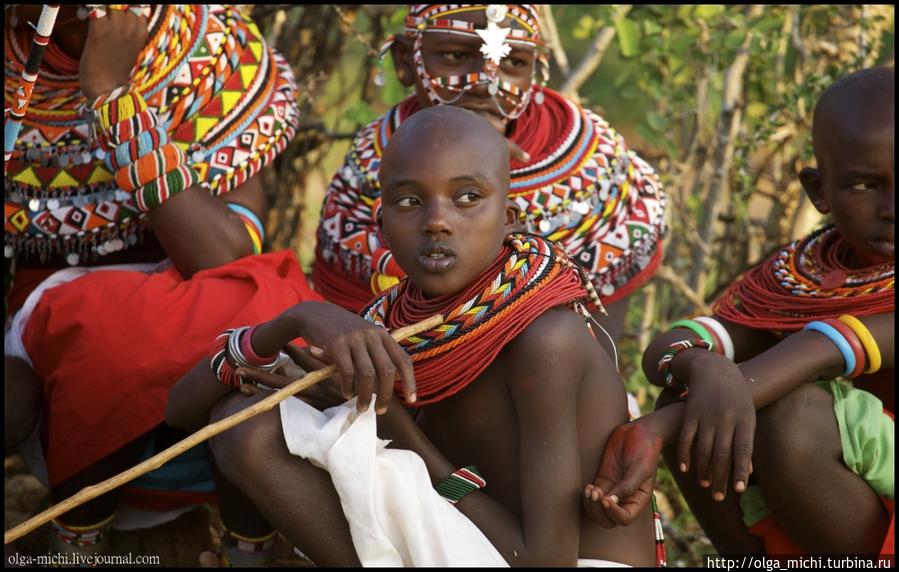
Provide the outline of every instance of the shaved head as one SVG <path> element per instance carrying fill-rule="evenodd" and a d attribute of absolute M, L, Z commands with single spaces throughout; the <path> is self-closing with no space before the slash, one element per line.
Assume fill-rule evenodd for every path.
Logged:
<path fill-rule="evenodd" d="M 426 161 L 426 156 L 434 153 L 451 154 L 454 160 L 461 165 L 490 171 L 508 189 L 510 181 L 510 162 L 508 146 L 504 137 L 484 119 L 473 112 L 454 106 L 433 106 L 417 112 L 404 122 L 391 137 L 383 155 L 382 164 L 379 175 L 382 189 L 390 186 L 389 182 L 396 169 L 398 161 Z"/>
<path fill-rule="evenodd" d="M 879 67 L 861 70 L 853 73 L 832 84 L 821 96 L 815 108 L 813 123 L 813 145 L 820 169 L 826 163 L 831 141 L 835 138 L 853 137 L 860 127 L 874 129 L 887 125 L 893 126 L 894 90 L 894 68 Z"/>

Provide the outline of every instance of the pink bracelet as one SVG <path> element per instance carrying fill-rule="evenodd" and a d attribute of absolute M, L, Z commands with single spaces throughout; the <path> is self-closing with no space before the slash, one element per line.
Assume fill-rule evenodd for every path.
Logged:
<path fill-rule="evenodd" d="M 258 324 L 245 332 L 241 338 L 240 343 L 240 350 L 243 354 L 249 364 L 253 366 L 267 366 L 271 364 L 272 359 L 277 356 L 263 357 L 260 356 L 253 350 L 251 340 L 253 334 L 258 327 Z"/>

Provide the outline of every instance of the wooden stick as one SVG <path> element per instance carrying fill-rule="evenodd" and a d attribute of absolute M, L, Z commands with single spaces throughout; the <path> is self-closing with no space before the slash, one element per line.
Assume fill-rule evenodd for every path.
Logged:
<path fill-rule="evenodd" d="M 265 411 L 269 410 L 282 401 L 332 375 L 336 372 L 336 367 L 332 365 L 308 374 L 252 406 L 207 426 L 165 450 L 137 465 L 100 483 L 86 487 L 73 496 L 33 517 L 5 533 L 4 544 L 8 544 L 58 516 L 67 512 L 76 507 L 161 466 L 168 461 L 200 443 Z M 442 315 L 436 315 L 421 322 L 394 331 L 390 335 L 398 341 L 439 326 L 443 321 Z"/>

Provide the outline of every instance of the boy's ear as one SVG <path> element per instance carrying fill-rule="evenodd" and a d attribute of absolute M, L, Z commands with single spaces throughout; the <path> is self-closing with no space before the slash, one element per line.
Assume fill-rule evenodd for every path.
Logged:
<path fill-rule="evenodd" d="M 810 200 L 818 211 L 823 214 L 831 212 L 823 193 L 823 187 L 821 174 L 819 170 L 814 168 L 806 167 L 801 170 L 799 174 L 800 182 Z"/>
<path fill-rule="evenodd" d="M 398 34 L 390 48 L 396 72 L 397 78 L 403 86 L 410 87 L 414 85 L 416 76 L 412 55 L 412 40 L 404 35 Z"/>
<path fill-rule="evenodd" d="M 380 207 L 376 215 L 376 223 L 378 231 L 379 236 L 382 242 L 387 249 L 390 249 L 389 238 L 383 227 L 383 218 Z"/>
<path fill-rule="evenodd" d="M 505 233 L 508 234 L 514 232 L 521 232 L 526 230 L 525 224 L 520 221 L 521 209 L 515 202 L 508 200 L 506 204 L 504 226 Z"/>

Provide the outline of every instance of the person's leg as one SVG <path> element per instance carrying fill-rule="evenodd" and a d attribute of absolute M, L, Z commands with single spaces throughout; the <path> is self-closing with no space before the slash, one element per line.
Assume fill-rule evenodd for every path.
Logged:
<path fill-rule="evenodd" d="M 812 553 L 878 553 L 889 525 L 889 516 L 874 490 L 844 464 L 839 427 L 833 409 L 833 398 L 830 393 L 809 382 L 758 413 L 754 459 L 755 474 L 769 510 L 778 522 L 796 542 Z"/>
<path fill-rule="evenodd" d="M 270 564 L 273 556 L 275 529 L 261 514 L 251 500 L 241 490 L 228 480 L 217 466 L 210 447 L 209 459 L 216 486 L 220 516 L 225 532 L 222 542 L 222 556 L 229 565 L 241 567 L 254 566 L 266 566 Z"/>
<path fill-rule="evenodd" d="M 676 454 L 677 448 L 676 443 L 663 450 L 663 457 L 691 510 L 708 537 L 719 553 L 764 554 L 762 540 L 750 534 L 743 521 L 738 494 L 729 490 L 724 500 L 720 502 L 713 500 L 710 490 L 700 487 L 695 473 L 692 469 L 684 474 L 677 469 L 678 464 Z M 675 401 L 675 393 L 666 390 L 662 392 L 656 404 L 657 410 Z"/>
<path fill-rule="evenodd" d="M 7 454 L 18 445 L 35 429 L 40 415 L 41 399 L 41 387 L 32 369 L 24 360 L 6 355 L 4 364 L 5 430 L 5 450 Z"/>
<path fill-rule="evenodd" d="M 107 548 L 105 536 L 110 526 L 121 495 L 121 488 L 116 488 L 65 513 L 53 521 L 53 530 L 51 534 L 51 546 L 62 551 L 78 551 L 87 553 L 104 552 Z M 152 438 L 152 433 L 148 433 L 135 439 L 116 451 L 51 489 L 52 503 L 57 504 L 89 486 L 99 483 L 124 471 L 135 465 L 140 455 L 148 446 Z"/>
<path fill-rule="evenodd" d="M 327 472 L 298 457 L 291 455 L 284 440 L 279 409 L 275 408 L 259 415 L 211 439 L 210 444 L 217 465 L 222 474 L 248 497 L 266 520 L 319 566 L 360 566 L 339 498 Z M 214 422 L 259 401 L 269 394 L 265 393 L 251 397 L 235 394 L 226 397 L 213 408 L 210 420 Z"/>

